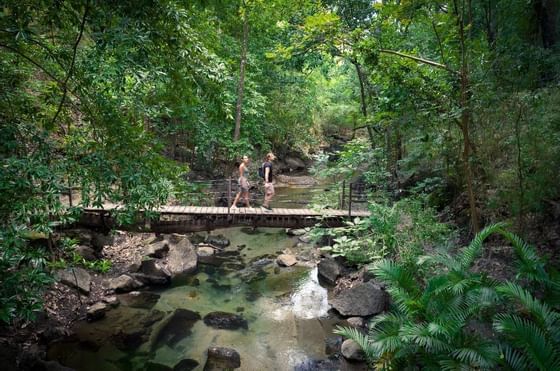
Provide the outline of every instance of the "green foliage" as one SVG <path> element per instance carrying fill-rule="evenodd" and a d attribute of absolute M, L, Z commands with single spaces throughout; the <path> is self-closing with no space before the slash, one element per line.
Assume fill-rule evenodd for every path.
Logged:
<path fill-rule="evenodd" d="M 364 219 L 357 218 L 347 223 L 346 227 L 333 228 L 325 230 L 319 229 L 315 233 L 328 235 L 334 238 L 335 244 L 331 247 L 323 247 L 323 250 L 331 252 L 335 256 L 343 256 L 351 262 L 363 264 L 372 262 L 387 257 L 395 258 L 406 264 L 414 264 L 418 256 L 423 253 L 426 246 L 441 245 L 450 235 L 450 230 L 448 226 L 437 221 L 434 211 L 428 207 L 419 199 L 403 199 L 391 206 L 383 203 L 369 203 L 371 217 Z"/>
<path fill-rule="evenodd" d="M 379 279 L 386 283 L 393 302 L 391 311 L 376 317 L 370 323 L 370 331 L 367 336 L 349 328 L 339 328 L 337 332 L 358 342 L 364 350 L 369 361 L 380 369 L 398 369 L 417 366 L 433 369 L 495 369 L 501 367 L 548 370 L 558 368 L 560 360 L 560 314 L 556 305 L 547 303 L 547 297 L 539 299 L 531 289 L 538 290 L 549 288 L 557 294 L 560 288 L 555 280 L 547 273 L 541 260 L 536 254 L 534 249 L 509 232 L 504 230 L 504 224 L 496 224 L 486 228 L 477 235 L 468 246 L 454 256 L 444 253 L 423 257 L 417 261 L 419 266 L 430 265 L 434 270 L 419 269 L 388 260 L 382 260 L 373 264 L 372 271 Z M 512 242 L 517 259 L 520 264 L 516 281 L 497 282 L 485 274 L 473 271 L 473 265 L 481 253 L 484 240 L 496 232 Z M 527 282 L 531 283 L 530 288 L 523 287 Z M 487 336 L 493 330 L 497 332 L 493 335 Z"/>

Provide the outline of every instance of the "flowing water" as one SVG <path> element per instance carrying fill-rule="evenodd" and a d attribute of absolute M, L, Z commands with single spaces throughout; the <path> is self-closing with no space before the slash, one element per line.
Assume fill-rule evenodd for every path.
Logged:
<path fill-rule="evenodd" d="M 317 282 L 317 271 L 312 264 L 280 269 L 274 259 L 282 251 L 292 249 L 297 241 L 278 229 L 261 229 L 254 231 L 247 228 L 232 228 L 215 231 L 211 234 L 222 234 L 232 242 L 224 251 L 225 261 L 220 265 L 199 265 L 198 273 L 159 291 L 145 291 L 140 295 L 120 294 L 121 305 L 109 311 L 104 319 L 91 323 L 80 323 L 75 326 L 76 336 L 70 341 L 50 345 L 49 357 L 77 370 L 146 370 L 151 362 L 172 367 L 182 360 L 193 369 L 202 370 L 206 360 L 205 351 L 211 346 L 232 347 L 241 355 L 241 370 L 305 370 L 309 362 L 326 358 L 325 341 L 332 333 L 333 326 L 341 321 L 329 313 L 328 292 Z M 209 327 L 200 318 L 174 326 L 168 325 L 173 312 L 179 308 L 197 312 L 201 318 L 211 312 L 220 311 L 238 314 L 248 321 L 247 329 L 223 330 Z M 300 256 L 311 255 L 311 249 L 297 250 Z"/>

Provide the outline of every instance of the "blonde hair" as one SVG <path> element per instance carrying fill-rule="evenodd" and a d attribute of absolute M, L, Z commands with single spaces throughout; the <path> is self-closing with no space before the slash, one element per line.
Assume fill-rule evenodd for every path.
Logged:
<path fill-rule="evenodd" d="M 266 159 L 268 160 L 272 160 L 276 159 L 276 156 L 272 153 L 274 152 L 269 152 L 268 154 L 267 152 Z"/>

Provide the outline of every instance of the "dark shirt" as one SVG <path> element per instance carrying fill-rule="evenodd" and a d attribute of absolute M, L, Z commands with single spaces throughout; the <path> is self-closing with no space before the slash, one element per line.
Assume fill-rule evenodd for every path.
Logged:
<path fill-rule="evenodd" d="M 269 172 L 268 182 L 272 182 L 273 178 L 272 167 L 272 163 L 270 162 L 265 162 L 263 165 L 263 170 L 265 177 L 265 182 L 267 181 L 266 176 L 266 168 L 268 167 L 270 169 Z"/>

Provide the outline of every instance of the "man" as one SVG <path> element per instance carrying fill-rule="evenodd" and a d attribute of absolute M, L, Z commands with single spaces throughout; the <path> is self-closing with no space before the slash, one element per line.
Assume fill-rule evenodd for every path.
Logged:
<path fill-rule="evenodd" d="M 263 163 L 264 183 L 264 201 L 262 207 L 267 210 L 271 211 L 270 202 L 275 193 L 273 183 L 272 162 L 276 159 L 275 155 L 270 151 L 266 156 L 265 162 Z"/>

